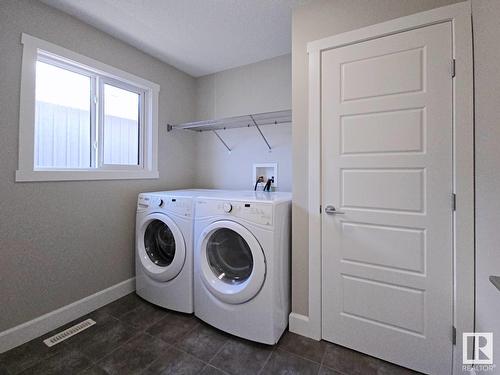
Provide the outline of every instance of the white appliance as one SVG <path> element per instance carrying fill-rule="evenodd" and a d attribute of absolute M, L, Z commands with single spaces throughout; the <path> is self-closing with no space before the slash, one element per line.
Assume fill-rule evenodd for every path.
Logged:
<path fill-rule="evenodd" d="M 220 191 L 202 190 L 193 190 L 183 190 L 141 193 L 138 197 L 136 221 L 136 293 L 149 302 L 170 309 L 187 313 L 193 313 L 193 212 L 194 204 L 193 199 L 198 195 L 216 195 L 221 193 Z"/>
<path fill-rule="evenodd" d="M 195 237 L 196 241 L 194 255 L 195 275 L 194 279 L 195 315 L 204 321 L 222 330 L 237 336 L 254 341 L 274 345 L 279 339 L 287 326 L 290 309 L 290 292 L 289 273 L 291 193 L 226 192 L 223 197 L 199 197 L 195 199 Z"/>

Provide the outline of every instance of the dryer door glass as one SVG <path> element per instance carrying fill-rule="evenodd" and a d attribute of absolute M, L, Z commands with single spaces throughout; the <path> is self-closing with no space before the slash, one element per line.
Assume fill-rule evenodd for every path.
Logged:
<path fill-rule="evenodd" d="M 160 220 L 155 219 L 148 224 L 144 236 L 144 243 L 146 252 L 151 261 L 158 266 L 163 267 L 169 266 L 172 262 L 175 256 L 176 246 L 174 236 L 168 225 Z"/>
<path fill-rule="evenodd" d="M 240 284 L 249 278 L 253 269 L 253 258 L 251 250 L 249 246 L 242 236 L 230 229 L 226 228 L 222 228 L 216 230 L 209 238 L 207 244 L 207 259 L 210 267 L 218 279 L 230 284 Z"/>

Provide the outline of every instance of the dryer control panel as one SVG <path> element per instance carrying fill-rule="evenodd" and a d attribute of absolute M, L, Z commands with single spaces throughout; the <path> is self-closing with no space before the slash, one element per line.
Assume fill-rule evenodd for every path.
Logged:
<path fill-rule="evenodd" d="M 201 217 L 220 215 L 234 216 L 254 223 L 269 226 L 273 226 L 273 205 L 268 203 L 237 201 L 226 201 L 206 199 L 197 199 L 196 216 Z"/>
<path fill-rule="evenodd" d="M 140 194 L 138 198 L 138 209 L 152 209 L 156 208 L 163 209 L 170 212 L 176 213 L 183 216 L 191 216 L 192 212 L 192 199 L 184 197 L 166 196 L 148 195 L 144 195 Z"/>

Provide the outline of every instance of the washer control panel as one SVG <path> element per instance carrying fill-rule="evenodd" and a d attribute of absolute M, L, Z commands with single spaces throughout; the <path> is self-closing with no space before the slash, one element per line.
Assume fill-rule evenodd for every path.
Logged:
<path fill-rule="evenodd" d="M 138 198 L 138 209 L 144 209 L 148 208 L 152 209 L 157 208 L 164 209 L 167 211 L 176 213 L 183 216 L 191 216 L 192 212 L 192 202 L 191 198 L 179 197 L 166 196 L 146 195 L 140 194 Z"/>
<path fill-rule="evenodd" d="M 223 215 L 236 217 L 258 224 L 269 226 L 273 226 L 273 205 L 268 203 L 237 201 L 223 201 L 207 199 L 198 199 L 196 207 L 196 216 L 203 217 L 217 215 Z"/>

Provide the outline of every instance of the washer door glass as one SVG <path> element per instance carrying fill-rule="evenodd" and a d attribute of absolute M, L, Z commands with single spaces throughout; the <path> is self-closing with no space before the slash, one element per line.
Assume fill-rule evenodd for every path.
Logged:
<path fill-rule="evenodd" d="M 253 258 L 251 249 L 243 237 L 233 230 L 226 228 L 222 228 L 213 232 L 207 242 L 207 258 L 210 268 L 218 279 L 230 284 L 241 284 L 249 278 L 253 269 Z"/>
<path fill-rule="evenodd" d="M 186 259 L 186 245 L 183 234 L 177 224 L 167 215 L 163 213 L 158 212 L 151 213 L 143 217 L 138 217 L 136 239 L 136 246 L 137 256 L 136 261 L 140 262 L 141 268 L 149 277 L 157 281 L 164 282 L 174 279 L 182 270 Z"/>
<path fill-rule="evenodd" d="M 162 221 L 155 219 L 148 224 L 144 234 L 144 244 L 147 255 L 153 263 L 160 267 L 166 267 L 170 265 L 175 258 L 176 244 L 174 236 L 168 225 Z"/>
<path fill-rule="evenodd" d="M 195 252 L 194 260 L 196 273 L 195 277 L 200 279 L 209 292 L 219 300 L 226 303 L 235 304 L 240 304 L 248 301 L 256 296 L 263 286 L 266 275 L 266 262 L 262 247 L 254 234 L 240 224 L 232 221 L 220 220 L 207 225 L 201 233 Z"/>

